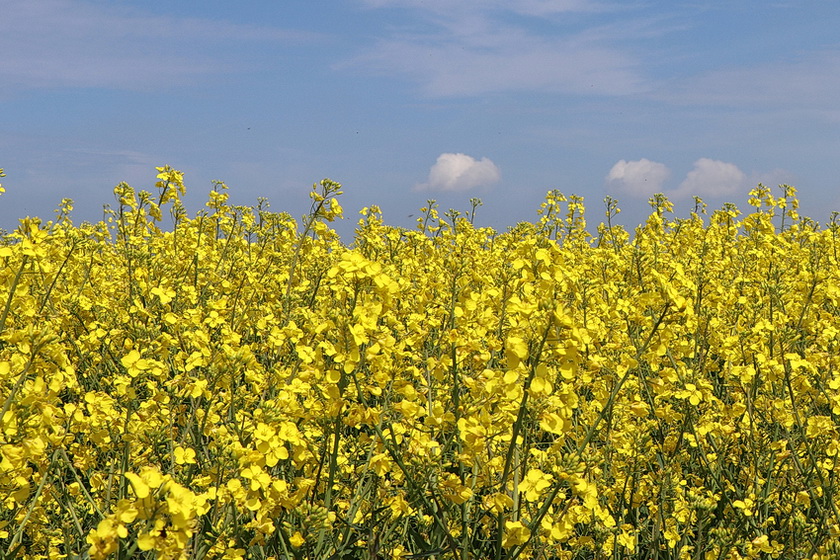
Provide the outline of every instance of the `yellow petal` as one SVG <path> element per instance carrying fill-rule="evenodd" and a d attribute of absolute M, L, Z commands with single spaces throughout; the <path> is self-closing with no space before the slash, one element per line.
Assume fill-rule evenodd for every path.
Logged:
<path fill-rule="evenodd" d="M 140 499 L 144 499 L 148 497 L 150 492 L 150 488 L 137 474 L 130 472 L 126 472 L 125 476 L 129 481 L 136 496 Z"/>

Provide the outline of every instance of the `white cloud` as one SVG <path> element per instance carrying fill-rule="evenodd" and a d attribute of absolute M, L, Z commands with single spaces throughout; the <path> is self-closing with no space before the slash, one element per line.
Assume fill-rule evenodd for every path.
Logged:
<path fill-rule="evenodd" d="M 645 198 L 657 193 L 662 193 L 673 200 L 689 198 L 693 196 L 706 197 L 719 197 L 746 193 L 746 188 L 757 183 L 756 178 L 772 179 L 791 176 L 783 170 L 776 170 L 763 174 L 753 174 L 750 178 L 734 164 L 703 157 L 696 160 L 693 167 L 676 189 L 665 188 L 665 184 L 672 172 L 666 165 L 643 158 L 635 161 L 620 160 L 612 168 L 606 178 L 607 191 L 636 198 Z"/>
<path fill-rule="evenodd" d="M 499 168 L 489 159 L 485 157 L 479 161 L 468 155 L 461 153 L 443 153 L 437 159 L 436 163 L 431 167 L 427 182 L 416 185 L 414 190 L 445 191 L 453 192 L 463 191 L 497 182 L 500 178 Z"/>
<path fill-rule="evenodd" d="M 747 186 L 747 176 L 734 164 L 707 158 L 700 158 L 694 162 L 694 167 L 687 175 L 685 179 L 671 195 L 677 198 L 696 196 L 710 196 L 714 197 L 737 194 Z"/>
<path fill-rule="evenodd" d="M 620 160 L 612 168 L 606 178 L 608 189 L 618 194 L 624 194 L 634 197 L 646 197 L 663 191 L 662 187 L 670 175 L 669 169 L 663 164 L 643 158 L 635 161 Z"/>

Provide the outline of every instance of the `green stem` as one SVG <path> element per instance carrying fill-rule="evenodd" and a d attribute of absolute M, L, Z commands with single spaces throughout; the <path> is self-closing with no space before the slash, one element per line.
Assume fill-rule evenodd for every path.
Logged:
<path fill-rule="evenodd" d="M 516 420 L 512 429 L 511 441 L 506 454 L 501 481 L 501 491 L 505 490 L 513 459 L 514 451 L 517 447 L 517 440 L 527 411 L 528 391 L 535 376 L 541 354 L 554 322 L 554 317 L 553 313 L 549 315 L 549 320 L 542 338 L 539 343 L 536 353 L 530 358 L 531 362 L 530 370 L 524 385 L 523 394 Z M 498 515 L 497 524 L 496 547 L 496 560 L 500 560 L 501 558 L 505 516 L 503 512 Z M 514 495 L 516 492 L 516 488 L 514 488 Z"/>
<path fill-rule="evenodd" d="M 43 490 L 56 457 L 58 453 L 57 449 L 52 456 L 46 470 L 43 474 L 39 485 L 26 514 L 19 526 L 18 529 L 9 545 L 6 558 L 12 558 L 13 556 L 12 552 L 20 541 L 22 537 L 24 529 L 34 509 Z"/>
<path fill-rule="evenodd" d="M 0 319 L 0 334 L 2 334 L 5 330 L 6 321 L 9 314 L 12 301 L 18 284 L 26 264 L 29 255 L 22 255 L 21 264 L 12 283 L 2 316 Z"/>

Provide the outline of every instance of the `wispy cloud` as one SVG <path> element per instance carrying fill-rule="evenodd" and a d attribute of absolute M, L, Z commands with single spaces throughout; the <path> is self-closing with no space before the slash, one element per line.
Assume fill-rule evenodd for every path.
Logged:
<path fill-rule="evenodd" d="M 491 160 L 485 157 L 479 160 L 462 153 L 443 153 L 437 159 L 436 163 L 431 167 L 428 180 L 415 186 L 415 190 L 460 192 L 487 185 L 497 182 L 500 178 L 500 170 Z"/>
<path fill-rule="evenodd" d="M 3 16 L 0 20 L 0 70 L 6 90 L 63 87 L 97 87 L 138 90 L 152 89 L 183 83 L 196 77 L 235 69 L 232 58 L 226 55 L 225 48 L 247 41 L 282 41 L 301 40 L 306 34 L 270 28 L 197 19 L 153 15 L 113 4 L 78 0 L 40 0 L 36 2 L 3 2 Z"/>
<path fill-rule="evenodd" d="M 423 2 L 416 0 L 369 0 L 367 4 L 372 7 L 396 6 L 415 10 L 423 24 L 411 29 L 401 28 L 393 30 L 390 36 L 379 39 L 371 48 L 345 64 L 387 74 L 401 74 L 418 83 L 426 95 L 434 97 L 471 96 L 489 92 L 528 90 L 615 95 L 641 92 L 647 89 L 638 60 L 613 44 L 611 38 L 585 28 L 572 31 L 562 24 L 562 15 L 572 12 L 606 11 L 608 4 L 581 0 L 489 2 L 470 1 L 455 3 L 438 0 Z M 542 18 L 551 31 L 540 34 L 535 31 L 538 27 L 516 25 L 516 18 L 500 17 L 512 14 Z"/>
<path fill-rule="evenodd" d="M 677 104 L 747 107 L 754 109 L 779 109 L 823 112 L 836 120 L 840 120 L 837 109 L 837 101 L 840 96 L 840 49 L 807 52 L 781 60 L 752 65 L 713 70 L 676 81 L 664 83 L 665 89 L 653 96 L 659 99 Z"/>
<path fill-rule="evenodd" d="M 568 12 L 579 12 L 594 11 L 605 9 L 607 2 L 596 2 L 592 0 L 462 0 L 455 2 L 448 0 L 364 0 L 363 3 L 371 7 L 411 7 L 442 14 L 451 15 L 460 12 L 474 12 L 480 10 L 500 10 L 527 15 L 535 15 L 540 16 Z"/>

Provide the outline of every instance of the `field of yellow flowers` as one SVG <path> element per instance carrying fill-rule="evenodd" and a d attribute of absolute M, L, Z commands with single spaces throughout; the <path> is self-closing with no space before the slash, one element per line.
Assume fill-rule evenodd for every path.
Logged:
<path fill-rule="evenodd" d="M 607 198 L 605 223 L 587 234 L 581 199 L 550 191 L 534 223 L 521 223 L 503 234 L 473 226 L 474 212 L 439 214 L 430 202 L 414 231 L 386 226 L 377 207 L 363 209 L 353 242 L 344 244 L 328 224 L 342 215 L 339 184 L 325 180 L 313 186 L 311 212 L 301 220 L 257 206 L 231 206 L 224 183 L 215 183 L 204 211 L 187 216 L 182 173 L 162 166 L 154 194 L 119 184 L 116 206 L 100 224 L 72 224 L 72 201 L 64 200 L 52 222 L 24 218 L 0 243 L 0 558 L 314 559 L 647 559 L 840 558 L 838 427 L 840 416 L 840 225 L 821 226 L 798 215 L 794 188 L 783 186 L 779 198 L 761 185 L 750 193 L 751 214 L 741 214 L 732 204 L 707 215 L 701 201 L 689 219 L 670 219 L 671 204 L 660 194 L 651 199 L 652 213 L 633 235 L 610 223 L 619 209 Z"/>

